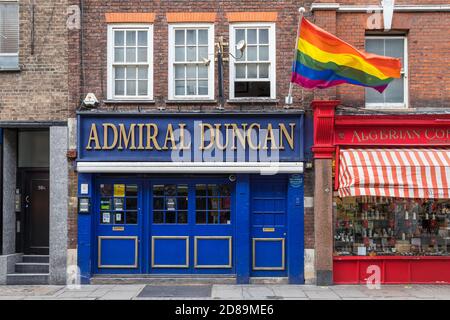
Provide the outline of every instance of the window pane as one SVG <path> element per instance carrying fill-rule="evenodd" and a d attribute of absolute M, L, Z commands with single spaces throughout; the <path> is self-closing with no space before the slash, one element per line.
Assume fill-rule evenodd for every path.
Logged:
<path fill-rule="evenodd" d="M 126 31 L 126 45 L 129 46 L 136 46 L 136 32 L 134 31 Z"/>
<path fill-rule="evenodd" d="M 404 49 L 404 40 L 402 39 L 386 39 L 385 42 L 385 55 L 390 57 L 401 58 L 402 64 L 403 67 Z"/>
<path fill-rule="evenodd" d="M 196 95 L 196 81 L 187 81 L 187 85 L 186 92 L 187 95 Z"/>
<path fill-rule="evenodd" d="M 178 45 L 184 45 L 185 43 L 185 30 L 175 30 L 175 44 Z"/>
<path fill-rule="evenodd" d="M 247 60 L 250 61 L 256 61 L 257 59 L 257 46 L 249 46 L 247 49 Z"/>
<path fill-rule="evenodd" d="M 116 80 L 115 83 L 115 95 L 124 95 L 125 93 L 125 81 L 123 80 Z"/>
<path fill-rule="evenodd" d="M 137 210 L 137 198 L 126 198 L 126 210 Z"/>
<path fill-rule="evenodd" d="M 112 184 L 101 184 L 100 187 L 100 192 L 101 196 L 112 196 L 113 192 L 113 189 Z"/>
<path fill-rule="evenodd" d="M 126 62 L 136 62 L 136 49 L 134 48 L 127 48 L 126 51 Z"/>
<path fill-rule="evenodd" d="M 165 216 L 166 220 L 165 218 L 165 223 L 176 223 L 176 212 L 174 211 L 166 211 Z"/>
<path fill-rule="evenodd" d="M 403 103 L 404 101 L 404 82 L 403 77 L 399 79 L 394 79 L 389 85 L 387 89 L 386 89 L 384 93 L 385 95 L 385 102 L 388 103 Z"/>
<path fill-rule="evenodd" d="M 230 222 L 230 211 L 221 211 L 220 214 L 220 224 L 229 224 Z"/>
<path fill-rule="evenodd" d="M 164 185 L 154 185 L 153 188 L 153 195 L 156 196 L 160 196 L 164 195 Z"/>
<path fill-rule="evenodd" d="M 177 80 L 176 82 L 175 80 L 175 94 L 178 95 L 185 95 L 185 81 L 181 81 Z"/>
<path fill-rule="evenodd" d="M 132 95 L 136 95 L 136 81 L 134 80 L 128 80 L 126 86 L 127 84 L 127 90 L 126 88 L 127 95 L 134 96 Z"/>
<path fill-rule="evenodd" d="M 218 185 L 214 184 L 210 184 L 212 185 L 208 185 L 208 196 L 215 196 L 219 195 L 219 189 Z"/>
<path fill-rule="evenodd" d="M 114 42 L 115 46 L 123 46 L 124 44 L 124 31 L 115 31 L 114 34 Z"/>
<path fill-rule="evenodd" d="M 206 204 L 207 198 L 196 198 L 196 209 L 199 210 L 205 210 L 207 209 Z"/>
<path fill-rule="evenodd" d="M 206 196 L 206 185 L 202 184 L 197 184 L 196 187 L 196 196 L 198 197 L 202 196 Z"/>
<path fill-rule="evenodd" d="M 188 201 L 187 197 L 179 197 L 177 200 L 177 210 L 187 210 L 188 208 Z"/>
<path fill-rule="evenodd" d="M 366 88 L 365 91 L 365 95 L 366 103 L 384 103 L 384 94 L 379 93 L 379 92 L 372 88 Z"/>
<path fill-rule="evenodd" d="M 257 64 L 248 64 L 247 67 L 247 78 L 257 78 Z"/>
<path fill-rule="evenodd" d="M 185 75 L 185 66 L 183 65 L 175 65 L 175 78 L 178 79 L 184 79 Z"/>
<path fill-rule="evenodd" d="M 102 212 L 101 215 L 101 224 L 108 224 L 112 223 L 111 218 L 111 213 L 109 212 Z"/>
<path fill-rule="evenodd" d="M 268 78 L 269 76 L 269 65 L 267 64 L 260 64 L 259 67 L 259 78 Z"/>
<path fill-rule="evenodd" d="M 138 34 L 138 45 L 141 46 L 147 46 L 147 31 L 139 31 Z"/>
<path fill-rule="evenodd" d="M 6 56 L 0 57 L 0 65 L 6 68 L 18 68 L 18 58 L 17 54 L 19 50 L 19 5 L 18 1 L 14 3 L 14 2 L 0 2 L 0 53 L 5 53 L 16 54 L 11 56 Z"/>
<path fill-rule="evenodd" d="M 136 79 L 136 67 L 127 67 L 126 70 L 127 75 L 125 76 L 127 76 L 127 80 L 131 80 Z"/>
<path fill-rule="evenodd" d="M 198 89 L 198 94 L 201 95 L 207 95 L 208 93 L 208 81 L 204 80 L 199 80 L 201 81 L 198 81 L 199 86 Z"/>
<path fill-rule="evenodd" d="M 178 185 L 177 188 L 177 195 L 180 196 L 188 196 L 188 186 L 183 184 L 182 185 Z"/>
<path fill-rule="evenodd" d="M 163 210 L 164 208 L 164 198 L 162 198 L 154 197 L 153 200 L 153 210 Z"/>
<path fill-rule="evenodd" d="M 205 47 L 203 46 L 198 48 L 198 61 L 203 61 L 204 57 L 206 59 L 208 59 L 208 47 Z"/>
<path fill-rule="evenodd" d="M 186 37 L 187 41 L 187 45 L 195 45 L 197 43 L 196 38 L 196 30 L 187 30 L 187 35 Z"/>
<path fill-rule="evenodd" d="M 192 79 L 193 77 L 195 80 L 196 76 L 196 66 L 194 65 L 188 65 L 186 68 L 186 72 L 187 76 L 185 77 L 190 78 Z"/>
<path fill-rule="evenodd" d="M 122 48 L 115 48 L 114 51 L 114 61 L 117 62 L 123 62 L 124 60 L 124 49 Z"/>
<path fill-rule="evenodd" d="M 138 67 L 138 78 L 141 79 L 145 80 L 148 79 L 148 67 Z"/>
<path fill-rule="evenodd" d="M 147 48 L 138 48 L 138 62 L 147 62 Z"/>
<path fill-rule="evenodd" d="M 259 49 L 259 61 L 268 61 L 269 59 L 269 47 L 267 46 L 260 46 Z"/>
<path fill-rule="evenodd" d="M 175 184 L 171 184 L 169 185 L 165 185 L 164 188 L 164 194 L 167 196 L 175 196 L 176 194 L 176 186 Z"/>
<path fill-rule="evenodd" d="M 175 50 L 175 61 L 185 61 L 185 48 L 183 47 L 176 47 Z"/>
<path fill-rule="evenodd" d="M 197 61 L 197 51 L 196 47 L 187 47 L 187 61 Z"/>
<path fill-rule="evenodd" d="M 100 203 L 100 209 L 103 210 L 112 210 L 111 205 L 111 199 L 109 198 L 101 198 Z"/>
<path fill-rule="evenodd" d="M 237 43 L 242 40 L 245 40 L 245 29 L 236 29 L 236 34 L 235 32 L 236 38 L 235 40 L 236 42 Z"/>
<path fill-rule="evenodd" d="M 267 44 L 269 43 L 268 38 L 268 29 L 260 29 L 259 32 L 259 43 L 262 44 Z"/>
<path fill-rule="evenodd" d="M 202 45 L 208 44 L 208 31 L 206 30 L 198 30 L 198 44 L 200 45 L 204 44 Z"/>
<path fill-rule="evenodd" d="M 146 80 L 141 80 L 139 81 L 138 82 L 138 95 L 144 96 L 148 95 L 148 81 Z"/>
<path fill-rule="evenodd" d="M 138 186 L 136 185 L 126 185 L 126 196 L 137 196 L 138 190 Z"/>
<path fill-rule="evenodd" d="M 153 214 L 153 223 L 162 223 L 164 222 L 163 217 L 163 212 L 159 211 L 154 211 Z"/>
<path fill-rule="evenodd" d="M 197 211 L 196 214 L 196 223 L 199 224 L 205 224 L 206 222 L 206 212 L 204 211 Z"/>
<path fill-rule="evenodd" d="M 250 44 L 257 44 L 257 30 L 255 29 L 247 29 L 247 43 Z"/>
<path fill-rule="evenodd" d="M 244 64 L 237 64 L 236 67 L 236 78 L 241 79 L 241 78 L 245 78 L 246 65 Z"/>
<path fill-rule="evenodd" d="M 126 224 L 137 224 L 137 212 L 127 212 L 126 215 Z"/>
<path fill-rule="evenodd" d="M 124 216 L 123 213 L 115 213 L 114 216 L 114 223 L 117 224 L 123 224 L 124 220 L 124 218 L 123 220 Z"/>
<path fill-rule="evenodd" d="M 270 81 L 260 81 L 256 82 L 248 81 L 240 81 L 235 83 L 235 97 L 270 97 L 270 88 L 271 84 Z"/>
<path fill-rule="evenodd" d="M 219 219 L 218 221 L 219 215 L 217 211 L 209 211 L 207 215 L 207 223 L 210 224 L 215 224 L 219 223 Z"/>
<path fill-rule="evenodd" d="M 208 78 L 208 67 L 207 67 L 203 65 L 199 65 L 198 68 L 198 77 L 201 78 Z"/>
<path fill-rule="evenodd" d="M 384 40 L 382 39 L 366 39 L 366 42 L 365 47 L 366 51 L 380 55 L 384 55 Z"/>
<path fill-rule="evenodd" d="M 182 212 L 178 212 L 178 216 L 177 219 L 178 217 L 177 223 L 180 224 L 186 224 L 187 222 L 187 212 L 185 211 L 180 211 Z"/>
<path fill-rule="evenodd" d="M 125 79 L 125 68 L 123 67 L 114 67 L 115 79 Z"/>
<path fill-rule="evenodd" d="M 220 195 L 223 196 L 227 196 L 231 195 L 231 193 L 230 186 L 226 184 L 224 184 L 219 186 Z"/>

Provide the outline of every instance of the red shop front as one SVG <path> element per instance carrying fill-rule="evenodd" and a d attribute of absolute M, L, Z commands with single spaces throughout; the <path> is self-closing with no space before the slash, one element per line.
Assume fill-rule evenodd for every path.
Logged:
<path fill-rule="evenodd" d="M 385 284 L 418 283 L 450 283 L 450 114 L 435 113 L 411 114 L 348 114 L 335 112 L 336 102 L 313 102 L 315 143 L 313 149 L 316 158 L 333 157 L 334 186 L 333 201 L 333 283 L 338 284 L 357 284 L 378 279 Z"/>

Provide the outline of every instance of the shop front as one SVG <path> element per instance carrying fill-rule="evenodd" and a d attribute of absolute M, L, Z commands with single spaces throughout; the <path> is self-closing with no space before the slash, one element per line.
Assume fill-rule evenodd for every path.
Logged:
<path fill-rule="evenodd" d="M 327 153 L 333 156 L 334 189 L 333 202 L 333 283 L 338 284 L 353 284 L 379 281 L 386 284 L 415 283 L 450 283 L 450 114 L 364 115 L 334 114 L 334 107 L 319 102 L 315 105 L 316 119 L 316 130 L 332 138 L 332 148 L 327 149 L 318 145 L 316 156 L 326 157 Z M 332 125 L 323 126 L 325 122 Z"/>
<path fill-rule="evenodd" d="M 281 277 L 289 279 L 289 283 L 303 283 L 303 114 L 296 113 L 252 114 L 191 114 L 97 113 L 78 114 L 78 157 L 77 161 L 79 206 L 78 225 L 78 261 L 84 283 L 92 278 L 107 275 L 124 275 L 143 274 L 147 277 L 166 275 L 214 277 L 219 276 L 235 277 L 238 283 L 248 283 L 252 277 Z"/>

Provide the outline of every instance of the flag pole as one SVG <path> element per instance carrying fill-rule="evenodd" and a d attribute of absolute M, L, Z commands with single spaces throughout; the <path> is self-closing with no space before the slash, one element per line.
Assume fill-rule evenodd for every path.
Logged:
<path fill-rule="evenodd" d="M 294 71 L 297 55 L 298 41 L 300 34 L 301 24 L 304 14 L 305 10 L 306 11 L 304 7 L 300 7 L 298 11 L 299 13 L 299 20 L 298 24 L 297 33 L 294 51 L 293 56 L 293 64 L 292 68 Z M 289 86 L 289 90 L 288 95 L 285 99 L 285 104 L 290 106 L 293 102 L 292 93 L 293 87 L 293 83 L 291 79 Z"/>

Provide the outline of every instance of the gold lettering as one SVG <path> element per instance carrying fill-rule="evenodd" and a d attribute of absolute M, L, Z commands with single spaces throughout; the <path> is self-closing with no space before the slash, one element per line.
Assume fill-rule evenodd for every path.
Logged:
<path fill-rule="evenodd" d="M 137 125 L 139 130 L 139 141 L 138 148 L 136 149 L 140 150 L 144 150 L 143 141 L 144 137 L 143 136 L 143 132 L 144 124 L 141 123 Z"/>
<path fill-rule="evenodd" d="M 232 150 L 236 150 L 237 148 L 236 144 L 235 143 L 236 137 L 237 137 L 241 145 L 244 150 L 246 149 L 246 129 L 247 125 L 248 124 L 245 123 L 241 124 L 242 129 L 238 128 L 237 124 L 231 124 L 233 136 L 232 134 L 232 142 L 233 142 L 232 146 Z"/>
<path fill-rule="evenodd" d="M 205 150 L 209 149 L 213 146 L 215 138 L 214 135 L 214 129 L 212 125 L 206 123 L 202 123 L 200 124 L 201 134 L 201 138 L 199 150 Z M 204 145 L 205 141 L 205 128 L 207 127 L 210 133 L 210 142 L 207 147 Z"/>
<path fill-rule="evenodd" d="M 352 138 L 352 142 L 356 141 L 355 140 L 355 139 L 359 142 L 361 142 L 361 138 L 359 136 L 357 131 L 355 130 L 354 130 Z"/>
<path fill-rule="evenodd" d="M 162 149 L 164 150 L 168 150 L 169 149 L 167 145 L 169 141 L 170 141 L 172 145 L 171 149 L 173 150 L 177 150 L 176 143 L 173 130 L 172 124 L 169 123 L 167 129 L 165 140 L 165 143 Z"/>
<path fill-rule="evenodd" d="M 185 145 L 185 130 L 186 124 L 182 123 L 180 125 L 179 123 L 180 133 L 180 150 L 189 150 L 191 146 L 191 143 L 190 140 L 188 145 Z"/>
<path fill-rule="evenodd" d="M 282 150 L 284 150 L 283 140 L 283 136 L 284 136 L 288 143 L 292 151 L 294 148 L 294 131 L 295 123 L 289 123 L 290 129 L 290 136 L 289 134 L 286 127 L 283 123 L 279 123 L 280 133 L 280 145 L 279 149 Z"/>
<path fill-rule="evenodd" d="M 263 149 L 266 150 L 268 149 L 268 141 L 270 140 L 271 147 L 269 148 L 272 150 L 276 150 L 277 148 L 275 138 L 273 131 L 272 125 L 270 122 L 267 127 L 267 133 Z"/>
<path fill-rule="evenodd" d="M 111 150 L 115 148 L 117 143 L 118 137 L 118 133 L 117 129 L 115 125 L 111 123 L 104 123 L 103 126 L 103 145 L 102 149 L 105 150 Z M 113 140 L 110 146 L 108 143 L 108 133 L 109 129 L 112 129 L 113 135 Z"/>
<path fill-rule="evenodd" d="M 252 136 L 253 128 L 258 128 L 257 139 L 259 136 L 260 125 L 256 123 L 252 123 L 249 127 L 247 133 L 247 137 L 249 148 L 253 150 L 258 150 L 261 148 L 261 144 L 259 142 L 257 146 L 254 145 L 251 136 Z"/>
<path fill-rule="evenodd" d="M 220 124 L 215 124 L 215 142 L 216 146 L 219 150 L 223 150 L 227 148 L 228 142 L 227 136 L 228 136 L 227 130 L 225 130 L 225 136 L 221 135 L 221 130 L 220 132 L 221 126 Z"/>
<path fill-rule="evenodd" d="M 92 149 L 91 144 L 92 141 L 94 141 L 95 145 L 94 149 L 96 150 L 100 150 L 101 148 L 99 142 L 98 135 L 97 131 L 96 124 L 92 123 L 90 133 L 87 145 L 86 150 L 90 150 Z"/>
<path fill-rule="evenodd" d="M 128 133 L 126 132 L 126 128 L 124 124 L 119 124 L 119 132 L 120 130 L 119 137 L 119 145 L 117 149 L 121 150 L 125 148 L 126 149 L 134 150 L 136 149 L 135 142 L 135 135 L 134 130 L 136 125 L 131 123 Z M 123 142 L 123 147 L 122 144 L 122 140 Z M 127 146 L 130 144 L 130 147 Z"/>
<path fill-rule="evenodd" d="M 156 150 L 161 150 L 161 148 L 158 143 L 157 140 L 158 130 L 159 132 L 157 125 L 153 123 L 148 123 L 150 124 L 146 124 L 147 134 L 146 148 L 147 150 L 151 150 L 153 149 L 152 142 Z M 153 128 L 153 132 L 152 134 L 152 130 Z"/>

